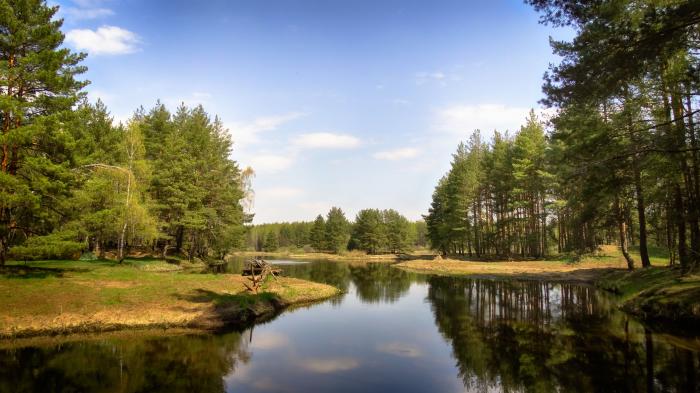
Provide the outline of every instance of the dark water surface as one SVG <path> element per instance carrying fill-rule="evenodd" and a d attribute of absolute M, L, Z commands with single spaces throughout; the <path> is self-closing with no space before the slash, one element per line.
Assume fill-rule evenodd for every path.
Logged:
<path fill-rule="evenodd" d="M 615 299 L 586 286 L 532 282 L 482 280 L 413 275 L 384 264 L 356 265 L 320 261 L 282 266 L 286 275 L 332 284 L 346 291 L 345 295 L 313 306 L 287 311 L 272 321 L 238 333 L 160 337 L 101 338 L 49 346 L 0 350 L 0 392 L 460 392 L 551 392 L 642 392 L 649 391 L 700 392 L 700 358 L 698 339 L 685 339 L 652 333 L 615 308 Z M 238 260 L 223 269 L 236 272 L 242 265 Z"/>

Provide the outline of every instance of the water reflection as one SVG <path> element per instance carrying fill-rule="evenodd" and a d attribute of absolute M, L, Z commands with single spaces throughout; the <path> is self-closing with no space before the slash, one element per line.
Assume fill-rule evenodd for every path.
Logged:
<path fill-rule="evenodd" d="M 311 281 L 324 283 L 335 286 L 347 293 L 351 284 L 360 298 L 365 302 L 371 303 L 384 302 L 395 302 L 407 293 L 412 283 L 426 281 L 426 276 L 410 273 L 400 269 L 392 268 L 388 263 L 369 263 L 359 262 L 355 263 L 337 262 L 331 262 L 319 260 L 306 263 L 289 263 L 289 261 L 271 259 L 272 263 L 281 263 L 282 275 Z M 245 262 L 245 258 L 231 258 L 227 264 L 217 267 L 217 272 L 232 273 L 238 273 L 242 271 Z M 331 300 L 337 304 L 341 303 L 342 297 Z"/>
<path fill-rule="evenodd" d="M 221 335 L 195 335 L 145 338 L 140 336 L 74 342 L 53 346 L 12 349 L 0 351 L 0 392 L 16 393 L 23 392 L 223 392 L 225 387 L 222 376 L 235 372 L 239 364 L 247 363 L 251 356 L 241 333 L 229 333 Z"/>
<path fill-rule="evenodd" d="M 548 283 L 484 280 L 414 275 L 384 264 L 351 264 L 317 261 L 306 264 L 284 265 L 284 275 L 333 284 L 345 289 L 346 294 L 329 302 L 286 312 L 272 321 L 246 331 L 216 335 L 154 336 L 146 337 L 134 333 L 128 338 L 101 338 L 61 344 L 0 350 L 0 392 L 9 392 L 247 392 L 289 391 L 294 392 L 332 391 L 337 392 L 443 392 L 466 391 L 546 392 L 553 391 L 593 392 L 700 391 L 698 344 L 652 333 L 616 309 L 616 300 L 587 286 Z M 237 269 L 232 264 L 224 270 Z"/>
<path fill-rule="evenodd" d="M 696 391 L 700 389 L 695 371 L 700 364 L 698 353 L 662 342 L 654 343 L 653 335 L 610 305 L 610 299 L 587 286 L 551 283 L 435 278 L 430 278 L 428 296 L 439 332 L 450 342 L 458 365 L 460 376 L 466 388 L 477 391 L 493 389 L 508 391 L 613 391 L 628 392 L 651 391 Z"/>

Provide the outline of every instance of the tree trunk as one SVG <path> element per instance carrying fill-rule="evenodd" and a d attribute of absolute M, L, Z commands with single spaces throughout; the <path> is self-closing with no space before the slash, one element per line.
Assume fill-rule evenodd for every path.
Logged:
<path fill-rule="evenodd" d="M 625 218 L 620 203 L 619 196 L 616 196 L 616 204 L 618 227 L 620 247 L 622 253 L 626 261 L 629 270 L 634 270 L 634 262 L 630 255 L 628 251 L 627 236 L 627 226 Z"/>
<path fill-rule="evenodd" d="M 647 268 L 651 266 L 648 252 L 647 239 L 646 217 L 645 212 L 645 203 L 642 188 L 640 171 L 635 161 L 634 168 L 634 179 L 637 204 L 637 209 L 639 224 L 639 247 L 642 267 Z"/>
<path fill-rule="evenodd" d="M 688 267 L 688 263 L 686 239 L 686 230 L 684 209 L 680 185 L 676 184 L 675 189 L 675 214 L 678 236 L 678 260 L 681 266 L 682 272 L 687 272 Z"/>

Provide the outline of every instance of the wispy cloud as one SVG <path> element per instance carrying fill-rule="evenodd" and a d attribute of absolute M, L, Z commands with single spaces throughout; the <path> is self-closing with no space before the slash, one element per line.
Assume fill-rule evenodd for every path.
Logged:
<path fill-rule="evenodd" d="M 504 131 L 508 130 L 512 132 L 518 129 L 525 121 L 530 109 L 526 107 L 513 107 L 497 104 L 481 104 L 479 105 L 454 105 L 439 109 L 436 113 L 434 128 L 439 131 L 463 135 L 466 135 L 477 129 L 486 132 L 490 132 L 494 130 Z"/>
<path fill-rule="evenodd" d="M 86 8 L 68 7 L 62 10 L 62 14 L 66 17 L 75 20 L 85 20 L 96 19 L 114 15 L 114 11 L 108 8 Z"/>
<path fill-rule="evenodd" d="M 322 132 L 318 133 L 312 133 L 302 134 L 292 139 L 292 144 L 297 147 L 307 149 L 348 149 L 358 147 L 360 144 L 360 140 L 353 136 L 345 134 L 339 134 L 333 133 Z"/>
<path fill-rule="evenodd" d="M 238 146 L 254 144 L 260 141 L 259 134 L 268 131 L 274 130 L 287 123 L 307 115 L 301 112 L 291 112 L 283 114 L 259 117 L 250 122 L 237 122 L 226 124 L 234 141 Z"/>
<path fill-rule="evenodd" d="M 300 188 L 279 186 L 279 187 L 265 188 L 261 189 L 256 192 L 257 197 L 261 198 L 274 199 L 286 199 L 295 197 L 303 195 L 304 191 Z"/>
<path fill-rule="evenodd" d="M 99 0 L 73 0 L 71 5 L 66 5 L 59 8 L 59 17 L 73 21 L 88 20 L 102 18 L 114 15 L 115 13 L 113 10 L 104 6 L 105 1 Z"/>
<path fill-rule="evenodd" d="M 115 26 L 104 25 L 96 30 L 84 29 L 75 29 L 71 30 L 66 33 L 66 41 L 77 50 L 84 50 L 93 55 L 116 55 L 132 53 L 138 50 L 138 46 L 140 39 L 136 34 L 128 30 Z"/>
<path fill-rule="evenodd" d="M 293 164 L 293 159 L 287 156 L 267 154 L 253 155 L 249 161 L 252 168 L 258 173 L 268 174 L 277 173 L 287 169 Z"/>
<path fill-rule="evenodd" d="M 420 150 L 416 148 L 406 147 L 408 148 L 400 148 L 396 149 L 377 152 L 373 154 L 373 158 L 380 160 L 386 160 L 393 161 L 414 158 L 420 154 Z"/>
<path fill-rule="evenodd" d="M 188 107 L 195 107 L 198 105 L 202 105 L 204 106 L 211 100 L 212 96 L 210 93 L 204 92 L 193 92 L 188 96 L 173 98 L 167 98 L 163 100 L 164 103 L 173 108 L 176 108 L 182 104 Z"/>
<path fill-rule="evenodd" d="M 435 83 L 445 87 L 448 81 L 458 81 L 462 79 L 461 76 L 456 73 L 452 72 L 446 72 L 438 70 L 437 71 L 427 72 L 417 72 L 414 77 L 416 85 L 422 85 L 430 83 Z"/>

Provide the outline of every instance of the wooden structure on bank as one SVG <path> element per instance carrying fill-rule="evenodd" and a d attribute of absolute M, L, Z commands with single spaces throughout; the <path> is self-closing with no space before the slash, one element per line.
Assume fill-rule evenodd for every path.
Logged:
<path fill-rule="evenodd" d="M 281 273 L 281 268 L 274 268 L 269 262 L 257 257 L 248 261 L 247 261 L 242 272 L 242 276 L 248 276 L 248 278 L 251 282 L 251 286 L 245 283 L 244 284 L 249 291 L 257 294 L 262 284 L 268 275 L 272 276 L 274 278 Z"/>
<path fill-rule="evenodd" d="M 242 272 L 243 276 L 257 275 L 261 274 L 267 270 L 269 274 L 275 276 L 279 275 L 282 271 L 282 269 L 273 267 L 273 265 L 266 261 L 261 258 L 257 257 L 253 259 L 246 262 Z"/>

